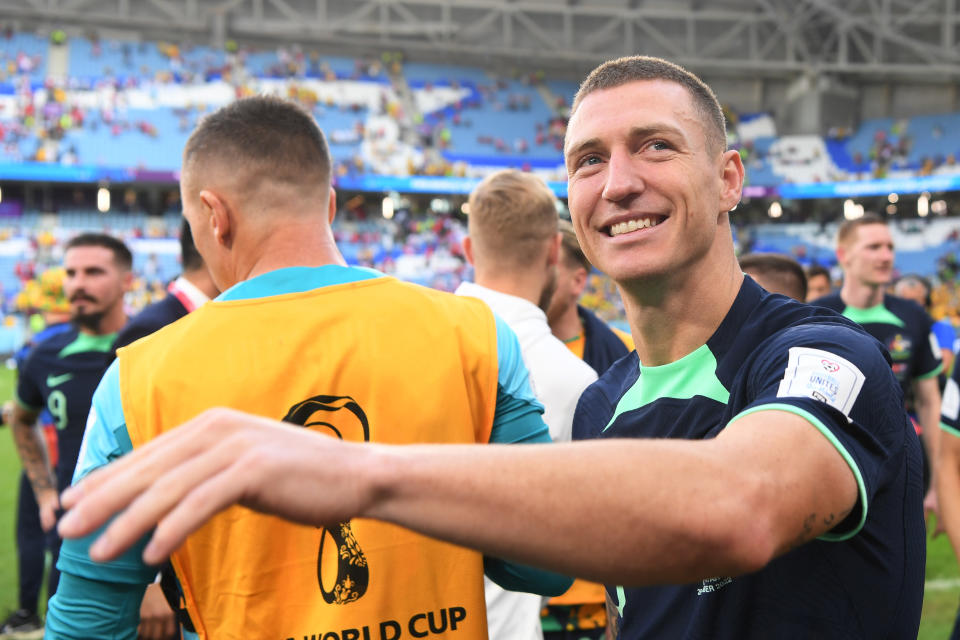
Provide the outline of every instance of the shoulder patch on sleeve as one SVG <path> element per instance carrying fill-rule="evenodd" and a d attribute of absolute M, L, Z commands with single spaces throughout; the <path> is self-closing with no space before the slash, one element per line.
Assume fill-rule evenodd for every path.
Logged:
<path fill-rule="evenodd" d="M 834 407 L 848 417 L 865 381 L 865 376 L 856 365 L 838 355 L 822 350 L 805 347 L 790 347 L 787 367 L 778 389 L 777 397 L 809 397 Z"/>
<path fill-rule="evenodd" d="M 941 405 L 941 414 L 952 421 L 956 422 L 960 416 L 960 385 L 951 377 L 947 382 L 945 387 Z"/>

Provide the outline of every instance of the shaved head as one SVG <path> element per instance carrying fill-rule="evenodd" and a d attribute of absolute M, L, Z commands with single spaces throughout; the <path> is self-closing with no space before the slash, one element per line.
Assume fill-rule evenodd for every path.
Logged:
<path fill-rule="evenodd" d="M 305 198 L 329 192 L 331 176 L 331 159 L 324 135 L 309 114 L 293 103 L 271 96 L 256 96 L 235 101 L 204 118 L 188 140 L 183 153 L 183 186 L 186 194 L 194 194 L 212 184 L 229 192 L 252 208 L 286 197 Z"/>

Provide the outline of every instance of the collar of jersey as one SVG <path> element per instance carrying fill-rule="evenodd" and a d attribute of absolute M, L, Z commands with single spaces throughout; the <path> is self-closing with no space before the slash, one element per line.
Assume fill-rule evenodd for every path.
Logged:
<path fill-rule="evenodd" d="M 117 336 L 116 332 L 108 334 L 94 335 L 78 332 L 76 337 L 58 353 L 58 357 L 66 357 L 77 353 L 92 352 L 109 353 Z"/>
<path fill-rule="evenodd" d="M 324 265 L 317 267 L 287 267 L 268 272 L 237 284 L 218 296 L 215 301 L 225 301 L 246 300 L 293 293 L 299 293 L 324 287 L 383 277 L 383 274 L 375 270 L 361 267 L 347 267 L 339 265 Z"/>
<path fill-rule="evenodd" d="M 906 326 L 904 321 L 891 312 L 886 306 L 885 296 L 884 301 L 875 306 L 863 309 L 854 307 L 849 305 L 845 306 L 842 315 L 859 324 L 870 324 L 872 323 L 893 325 L 902 328 Z"/>

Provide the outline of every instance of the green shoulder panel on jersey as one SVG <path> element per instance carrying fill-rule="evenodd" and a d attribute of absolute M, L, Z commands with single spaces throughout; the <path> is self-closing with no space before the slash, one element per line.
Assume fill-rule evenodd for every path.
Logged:
<path fill-rule="evenodd" d="M 893 325 L 902 328 L 906 326 L 903 320 L 896 316 L 881 303 L 881 304 L 865 309 L 859 309 L 848 305 L 841 314 L 852 321 L 862 325 L 872 323 Z"/>
<path fill-rule="evenodd" d="M 101 335 L 92 335 L 79 333 L 76 339 L 66 346 L 58 353 L 58 357 L 63 358 L 74 354 L 88 352 L 94 352 L 109 353 L 116 338 L 116 333 Z"/>
<path fill-rule="evenodd" d="M 604 429 L 609 428 L 621 414 L 645 406 L 661 398 L 688 399 L 698 396 L 709 398 L 725 405 L 729 400 L 729 391 L 716 376 L 717 360 L 706 344 L 675 362 L 659 366 L 651 367 L 640 365 L 640 375 L 635 383 L 621 398 L 612 417 Z"/>

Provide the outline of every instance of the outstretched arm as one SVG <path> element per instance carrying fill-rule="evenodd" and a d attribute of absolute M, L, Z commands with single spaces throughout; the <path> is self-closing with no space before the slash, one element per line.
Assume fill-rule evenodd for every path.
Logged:
<path fill-rule="evenodd" d="M 88 534 L 122 510 L 90 552 L 95 560 L 110 560 L 157 525 L 143 559 L 157 564 L 214 514 L 234 503 L 316 526 L 358 517 L 378 518 L 501 557 L 592 579 L 627 584 L 686 582 L 716 575 L 736 575 L 758 569 L 778 555 L 834 528 L 857 503 L 857 483 L 848 463 L 818 430 L 800 416 L 780 411 L 761 411 L 732 422 L 717 438 L 704 441 L 628 440 L 529 446 L 465 446 L 431 445 L 398 447 L 342 442 L 230 410 L 218 409 L 207 412 L 82 481 L 62 496 L 70 512 L 61 522 L 60 531 L 66 537 Z"/>

